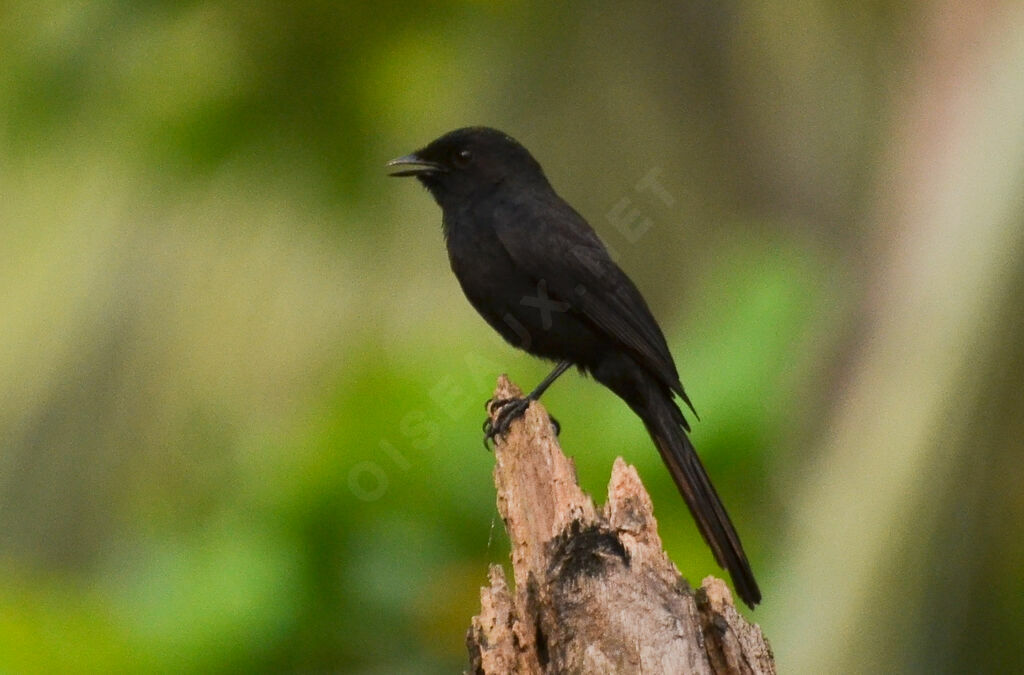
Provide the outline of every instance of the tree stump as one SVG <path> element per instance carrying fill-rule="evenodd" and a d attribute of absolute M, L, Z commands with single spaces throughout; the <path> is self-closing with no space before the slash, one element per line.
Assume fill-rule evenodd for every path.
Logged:
<path fill-rule="evenodd" d="M 481 611 L 472 621 L 467 637 L 471 673 L 491 675 L 511 673 L 776 673 L 771 649 L 758 626 L 747 622 L 736 609 L 725 582 L 709 576 L 693 591 L 663 551 L 651 502 L 634 467 L 617 458 L 612 472 L 607 503 L 599 510 L 577 483 L 574 463 L 562 453 L 545 409 L 533 402 L 523 418 L 513 423 L 507 435 L 496 440 L 494 477 L 499 511 L 509 535 L 515 588 L 510 590 L 500 564 L 489 567 L 489 586 L 481 589 Z M 495 400 L 523 395 L 504 375 L 498 381 Z"/>

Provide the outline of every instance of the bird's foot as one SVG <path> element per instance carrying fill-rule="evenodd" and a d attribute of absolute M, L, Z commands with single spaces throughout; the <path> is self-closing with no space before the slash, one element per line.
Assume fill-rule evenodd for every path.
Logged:
<path fill-rule="evenodd" d="M 489 441 L 507 432 L 512 422 L 523 415 L 530 405 L 530 398 L 516 398 L 492 400 L 487 403 L 488 412 L 498 411 L 493 420 L 489 418 L 485 421 L 483 429 L 485 434 L 484 443 L 486 448 Z"/>
<path fill-rule="evenodd" d="M 524 415 L 533 399 L 526 397 L 517 398 L 490 400 L 485 404 L 489 413 L 495 409 L 499 410 L 494 420 L 487 418 L 482 426 L 485 435 L 483 440 L 485 448 L 489 448 L 488 442 L 500 435 L 506 434 L 513 421 Z M 553 427 L 555 435 L 559 434 L 561 429 L 560 424 L 554 417 L 549 415 L 549 419 Z"/>

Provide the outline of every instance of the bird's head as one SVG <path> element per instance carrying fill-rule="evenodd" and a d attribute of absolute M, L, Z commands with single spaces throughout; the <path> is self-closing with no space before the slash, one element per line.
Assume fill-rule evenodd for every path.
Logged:
<path fill-rule="evenodd" d="M 387 163 L 393 177 L 415 176 L 427 188 L 442 207 L 457 200 L 471 199 L 489 192 L 496 186 L 505 182 L 546 181 L 541 167 L 523 146 L 503 132 L 488 127 L 467 127 L 447 133 L 416 152 L 393 160 Z"/>

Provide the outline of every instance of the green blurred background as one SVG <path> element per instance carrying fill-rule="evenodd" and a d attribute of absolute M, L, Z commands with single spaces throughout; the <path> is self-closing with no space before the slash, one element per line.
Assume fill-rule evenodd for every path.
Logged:
<path fill-rule="evenodd" d="M 1024 6 L 1016 0 L 840 3 L 835 0 L 636 3 L 10 2 L 0 10 L 0 672 L 458 672 L 466 663 L 463 640 L 490 562 L 507 561 L 508 544 L 493 502 L 492 456 L 480 447 L 483 405 L 501 371 L 531 387 L 549 367 L 507 347 L 471 310 L 447 267 L 436 205 L 414 182 L 386 179 L 383 164 L 460 125 L 485 124 L 506 130 L 534 151 L 557 189 L 589 219 L 640 286 L 664 327 L 701 420 L 693 436 L 747 544 L 765 596 L 753 614 L 774 646 L 780 672 L 1009 672 L 1024 668 L 1024 60 Z M 654 499 L 667 549 L 691 582 L 718 571 L 637 419 L 602 387 L 570 374 L 545 396 L 585 487 L 601 499 L 614 456 L 637 464 Z M 637 187 L 654 176 L 666 195 Z"/>

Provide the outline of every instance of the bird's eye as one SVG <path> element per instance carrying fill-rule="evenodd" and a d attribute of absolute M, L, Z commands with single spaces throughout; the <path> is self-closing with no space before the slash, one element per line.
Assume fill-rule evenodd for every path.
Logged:
<path fill-rule="evenodd" d="M 463 149 L 454 153 L 452 160 L 454 165 L 458 168 L 464 168 L 469 165 L 472 158 L 472 153 L 467 149 Z"/>

